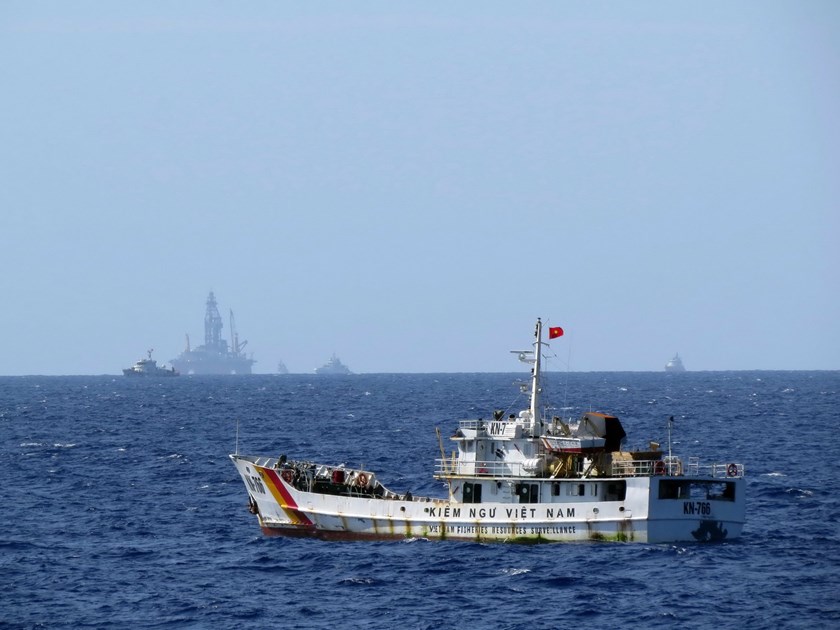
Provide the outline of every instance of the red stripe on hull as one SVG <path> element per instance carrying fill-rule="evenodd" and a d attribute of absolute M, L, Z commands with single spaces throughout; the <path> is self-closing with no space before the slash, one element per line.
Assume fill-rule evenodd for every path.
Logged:
<path fill-rule="evenodd" d="M 270 481 L 282 498 L 281 508 L 292 514 L 303 526 L 313 527 L 312 521 L 302 512 L 298 508 L 296 503 L 292 497 L 282 479 L 277 475 L 276 471 L 268 468 L 261 468 L 263 473 Z"/>

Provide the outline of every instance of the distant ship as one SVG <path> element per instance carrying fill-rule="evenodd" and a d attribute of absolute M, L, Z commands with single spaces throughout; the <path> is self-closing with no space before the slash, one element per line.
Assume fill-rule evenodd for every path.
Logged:
<path fill-rule="evenodd" d="M 284 361 L 279 361 L 278 364 L 277 368 L 277 372 L 278 374 L 282 374 L 284 375 L 289 373 L 289 372 L 286 366 L 283 362 Z"/>
<path fill-rule="evenodd" d="M 247 341 L 240 343 L 235 328 L 233 310 L 230 311 L 230 325 L 232 341 L 232 347 L 228 347 L 228 342 L 222 338 L 221 333 L 223 326 L 223 322 L 218 310 L 214 294 L 211 290 L 206 303 L 205 326 L 205 344 L 191 350 L 188 334 L 185 351 L 176 359 L 171 360 L 172 364 L 183 373 L 200 375 L 223 374 L 252 374 L 252 365 L 256 362 L 253 358 L 247 357 L 243 351 Z"/>
<path fill-rule="evenodd" d="M 156 360 L 152 359 L 153 348 L 147 351 L 147 358 L 142 358 L 135 362 L 132 367 L 123 369 L 124 376 L 139 376 L 143 377 L 150 376 L 158 376 L 167 377 L 178 376 L 179 372 L 175 368 L 167 369 L 157 365 Z"/>
<path fill-rule="evenodd" d="M 682 372 L 686 371 L 681 359 L 678 353 L 665 365 L 665 372 Z"/>
<path fill-rule="evenodd" d="M 315 373 L 319 375 L 345 375 L 352 374 L 351 370 L 345 365 L 341 361 L 334 353 L 330 360 L 324 365 L 315 369 Z"/>

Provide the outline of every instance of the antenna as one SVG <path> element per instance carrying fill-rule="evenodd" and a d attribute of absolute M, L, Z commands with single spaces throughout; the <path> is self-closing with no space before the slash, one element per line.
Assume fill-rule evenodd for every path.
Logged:
<path fill-rule="evenodd" d="M 668 458 L 669 464 L 672 460 L 671 459 L 672 454 L 671 449 L 671 436 L 672 426 L 674 421 L 674 417 L 673 415 L 669 417 L 668 424 Z"/>
<path fill-rule="evenodd" d="M 564 387 L 563 402 L 564 408 L 568 408 L 568 397 L 569 383 L 571 368 L 571 341 L 569 341 L 567 345 L 568 345 L 568 354 L 566 364 L 566 370 Z"/>
<path fill-rule="evenodd" d="M 239 454 L 238 448 L 239 434 L 239 420 L 237 417 L 236 424 L 236 433 L 235 446 L 235 450 L 234 454 L 237 455 Z"/>
<path fill-rule="evenodd" d="M 537 426 L 542 426 L 542 417 L 540 403 L 541 383 L 540 385 L 541 367 L 542 341 L 541 337 L 542 325 L 541 318 L 537 318 L 535 332 L 534 353 L 534 365 L 532 369 L 532 384 L 530 412 L 531 420 L 531 433 L 533 436 Z"/>

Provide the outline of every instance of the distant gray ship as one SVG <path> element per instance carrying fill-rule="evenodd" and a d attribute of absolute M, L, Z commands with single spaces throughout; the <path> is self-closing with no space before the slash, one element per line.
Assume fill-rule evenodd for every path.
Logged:
<path fill-rule="evenodd" d="M 170 361 L 175 368 L 185 374 L 207 375 L 214 374 L 251 374 L 252 366 L 255 362 L 254 358 L 247 357 L 243 351 L 247 341 L 240 343 L 235 328 L 233 314 L 230 310 L 231 348 L 226 340 L 222 339 L 221 333 L 223 324 L 213 292 L 211 290 L 206 303 L 205 326 L 205 344 L 191 350 L 188 334 L 185 351 L 177 358 Z"/>
<path fill-rule="evenodd" d="M 341 361 L 334 353 L 327 364 L 315 369 L 315 373 L 319 375 L 345 375 L 352 374 L 351 370 L 344 364 Z"/>
<path fill-rule="evenodd" d="M 665 369 L 666 372 L 682 372 L 686 371 L 681 359 L 678 353 L 666 364 Z"/>

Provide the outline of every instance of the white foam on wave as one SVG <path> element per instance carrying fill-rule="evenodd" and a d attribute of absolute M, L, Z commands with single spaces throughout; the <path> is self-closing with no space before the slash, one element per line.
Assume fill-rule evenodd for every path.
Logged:
<path fill-rule="evenodd" d="M 370 585 L 374 584 L 374 578 L 354 576 L 346 579 L 342 580 L 342 583 L 346 585 Z"/>

